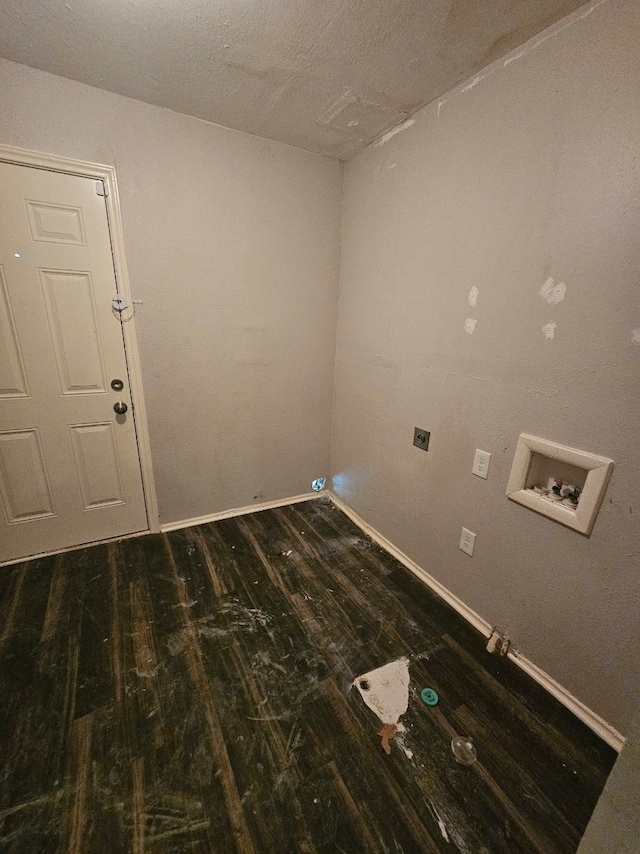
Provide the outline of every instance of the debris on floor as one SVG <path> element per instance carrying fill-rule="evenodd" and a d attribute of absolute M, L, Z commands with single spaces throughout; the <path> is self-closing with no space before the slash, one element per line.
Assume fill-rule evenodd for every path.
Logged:
<path fill-rule="evenodd" d="M 397 731 L 397 726 L 394 724 L 384 724 L 381 730 L 377 734 L 381 739 L 381 746 L 387 755 L 391 755 L 391 746 L 390 742 L 394 737 Z"/>
<path fill-rule="evenodd" d="M 462 764 L 469 765 L 474 764 L 477 759 L 477 752 L 475 747 L 471 738 L 462 736 L 457 736 L 452 739 L 451 746 L 452 751 L 457 761 Z"/>
<path fill-rule="evenodd" d="M 438 704 L 439 698 L 437 692 L 431 688 L 424 688 L 421 692 L 421 699 L 425 704 L 430 706 L 434 706 Z"/>
<path fill-rule="evenodd" d="M 391 754 L 391 742 L 396 732 L 401 730 L 400 717 L 407 711 L 409 694 L 409 660 L 404 657 L 374 670 L 357 677 L 352 684 L 357 688 L 365 703 L 378 717 L 383 725 L 382 729 L 377 733 L 381 737 L 382 747 L 386 754 Z"/>

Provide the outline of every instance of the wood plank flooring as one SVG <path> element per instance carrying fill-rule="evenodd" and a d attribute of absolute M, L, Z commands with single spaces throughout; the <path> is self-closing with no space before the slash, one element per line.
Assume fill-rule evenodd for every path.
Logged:
<path fill-rule="evenodd" d="M 574 852 L 616 754 L 511 663 L 484 652 L 484 639 L 324 498 L 161 535 L 151 535 L 27 562 L 0 571 L 0 851 L 9 854 L 144 854 L 231 852 L 463 852 L 467 854 Z M 411 683 L 405 733 L 393 740 L 390 756 L 381 750 L 378 721 L 351 684 L 355 676 L 403 656 L 409 657 Z M 456 734 L 473 736 L 479 759 L 472 767 L 456 763 L 449 744 Z M 438 691 L 440 704 L 428 708 L 419 697 L 426 685 Z"/>

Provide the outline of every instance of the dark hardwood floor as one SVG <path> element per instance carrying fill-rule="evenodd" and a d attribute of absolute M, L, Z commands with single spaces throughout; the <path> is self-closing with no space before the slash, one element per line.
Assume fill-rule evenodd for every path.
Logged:
<path fill-rule="evenodd" d="M 0 569 L 0 851 L 12 854 L 86 854 L 186 852 L 463 852 L 467 854 L 574 852 L 616 754 L 510 662 L 487 654 L 482 637 L 324 498 L 162 535 L 149 535 Z M 386 756 L 377 733 L 381 724 L 351 684 L 355 676 L 406 655 L 410 661 L 410 695 L 404 733 Z M 456 734 L 473 737 L 479 760 L 469 767 L 457 763 L 449 745 Z M 440 704 L 426 707 L 419 694 L 426 685 L 438 691 Z"/>

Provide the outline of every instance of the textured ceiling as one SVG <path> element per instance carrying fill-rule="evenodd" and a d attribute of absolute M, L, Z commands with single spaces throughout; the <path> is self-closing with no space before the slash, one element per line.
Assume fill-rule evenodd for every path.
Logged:
<path fill-rule="evenodd" d="M 5 58 L 222 125 L 344 160 L 422 106 L 581 5 L 582 0 L 279 0 L 23 0 L 4 0 L 0 9 L 0 56 Z"/>

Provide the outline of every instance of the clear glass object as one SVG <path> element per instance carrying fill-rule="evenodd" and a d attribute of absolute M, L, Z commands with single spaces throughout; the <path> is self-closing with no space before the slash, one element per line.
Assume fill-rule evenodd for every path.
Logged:
<path fill-rule="evenodd" d="M 473 764 L 477 759 L 477 752 L 473 742 L 472 738 L 463 736 L 457 736 L 452 739 L 451 746 L 455 759 L 462 764 L 469 765 Z"/>

